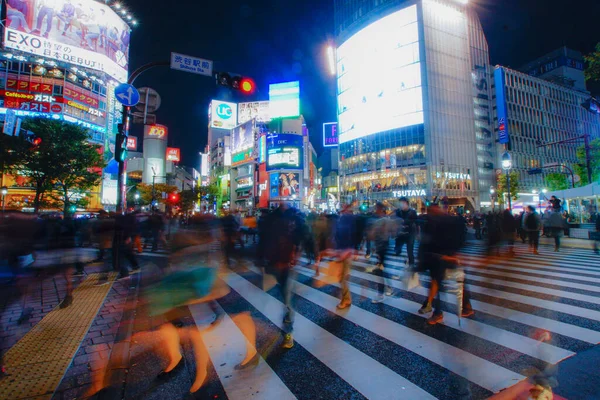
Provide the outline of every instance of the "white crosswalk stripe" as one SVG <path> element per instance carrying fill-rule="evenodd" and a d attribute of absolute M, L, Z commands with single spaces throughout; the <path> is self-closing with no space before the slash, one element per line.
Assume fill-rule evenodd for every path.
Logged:
<path fill-rule="evenodd" d="M 366 271 L 377 261 L 362 256 L 353 262 L 349 287 L 354 301 L 349 309 L 337 310 L 340 284 L 313 286 L 321 277 L 313 278 L 314 271 L 307 266 L 308 260 L 302 257 L 293 277 L 298 308 L 294 325 L 295 344 L 307 352 L 302 357 L 313 357 L 359 395 L 372 399 L 413 399 L 446 398 L 443 390 L 426 384 L 422 376 L 409 370 L 446 371 L 460 381 L 468 382 L 483 398 L 513 385 L 526 378 L 523 369 L 557 363 L 600 342 L 600 259 L 586 249 L 571 249 L 557 254 L 543 249 L 539 256 L 530 256 L 525 245 L 516 244 L 517 256 L 513 258 L 488 257 L 482 243 L 469 243 L 460 255 L 466 275 L 466 287 L 472 294 L 471 304 L 476 314 L 459 322 L 458 316 L 448 313 L 438 326 L 428 326 L 425 321 L 428 316 L 417 313 L 428 293 L 429 278 L 426 273 L 421 276 L 423 286 L 407 291 L 401 281 L 389 277 L 403 275 L 406 259 L 390 251 L 385 262 L 385 279 Z M 267 399 L 277 392 L 277 398 L 302 397 L 278 362 L 263 357 L 254 372 L 233 373 L 238 383 L 231 377 L 232 363 L 241 361 L 245 338 L 228 317 L 222 327 L 205 336 L 213 364 L 229 398 L 243 398 L 249 394 L 244 388 L 257 379 L 261 382 L 260 391 L 251 395 L 255 399 Z M 254 317 L 281 330 L 284 307 L 275 288 L 266 293 L 260 289 L 261 269 L 251 266 L 248 272 L 229 272 L 227 282 L 237 300 L 228 297 L 218 300 L 225 310 L 236 308 L 238 313 L 242 299 Z M 419 360 L 420 365 L 401 366 L 388 362 L 396 350 L 405 357 L 409 354 Z M 395 290 L 382 304 L 373 305 L 370 300 L 377 297 L 377 283 L 384 283 Z M 369 344 L 356 341 L 356 336 L 370 338 L 386 349 L 382 354 L 370 351 Z M 441 297 L 446 309 L 454 310 L 455 294 L 443 293 Z M 328 261 L 322 261 L 321 268 L 327 267 Z M 230 348 L 229 341 L 240 342 Z M 284 353 L 282 357 L 292 357 L 292 353 Z"/>

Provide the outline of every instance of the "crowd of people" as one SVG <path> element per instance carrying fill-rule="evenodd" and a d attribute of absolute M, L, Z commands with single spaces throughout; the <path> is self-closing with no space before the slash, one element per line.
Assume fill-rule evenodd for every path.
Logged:
<path fill-rule="evenodd" d="M 314 272 L 313 283 L 315 287 L 331 284 L 339 285 L 339 311 L 352 307 L 351 271 L 356 268 L 373 275 L 373 304 L 379 304 L 394 293 L 390 280 L 401 280 L 407 289 L 412 288 L 419 275 L 428 275 L 430 282 L 428 296 L 416 313 L 429 315 L 426 323 L 433 325 L 443 322 L 441 291 L 445 285 L 457 287 L 457 313 L 464 318 L 474 315 L 457 254 L 466 242 L 468 222 L 472 222 L 476 237 L 481 239 L 486 232 L 491 257 L 503 247 L 513 256 L 515 239 L 528 240 L 533 254 L 538 254 L 540 232 L 545 231 L 556 240 L 556 251 L 560 250 L 560 240 L 566 226 L 560 202 L 552 202 L 542 217 L 532 205 L 516 218 L 508 209 L 500 213 L 476 214 L 471 219 L 460 213 L 452 215 L 443 203 L 430 205 L 424 213 L 418 214 L 407 198 L 400 198 L 396 207 L 379 202 L 369 211 L 353 204 L 345 206 L 339 213 L 324 214 L 304 213 L 283 203 L 272 209 L 259 210 L 243 217 L 238 213 L 223 212 L 219 218 L 209 213 L 178 219 L 155 212 L 149 214 L 137 212 L 123 215 L 103 212 L 92 218 L 57 218 L 9 212 L 2 220 L 0 231 L 3 246 L 0 258 L 6 259 L 16 277 L 24 266 L 24 257 L 36 251 L 81 247 L 94 250 L 95 256 L 90 260 L 77 259 L 75 263 L 57 267 L 83 275 L 87 261 L 106 261 L 107 271 L 118 266 L 119 280 L 141 270 L 136 254 L 149 247 L 151 251 L 169 247 L 169 264 L 145 291 L 143 297 L 152 314 L 164 315 L 166 322 L 154 328 L 168 353 L 169 364 L 160 374 L 159 379 L 168 379 L 181 367 L 182 359 L 179 349 L 180 338 L 189 337 L 193 344 L 197 363 L 196 376 L 191 392 L 198 390 L 206 379 L 208 357 L 200 329 L 179 324 L 177 310 L 191 304 L 206 303 L 216 315 L 209 329 L 216 327 L 224 317 L 215 300 L 230 293 L 220 273 L 243 272 L 252 262 L 265 278 L 269 275 L 274 276 L 283 304 L 281 347 L 288 349 L 294 346 L 293 334 L 295 315 L 292 297 L 296 266 L 303 264 Z M 256 328 L 249 312 L 232 316 L 247 339 L 245 356 L 236 369 L 246 369 L 257 365 L 259 357 L 256 350 Z M 391 268 L 388 261 L 389 254 L 406 257 L 404 269 Z M 70 288 L 60 307 L 68 307 L 73 300 Z M 178 220 L 178 228 L 171 233 L 170 224 Z M 355 262 L 362 254 L 370 262 Z"/>

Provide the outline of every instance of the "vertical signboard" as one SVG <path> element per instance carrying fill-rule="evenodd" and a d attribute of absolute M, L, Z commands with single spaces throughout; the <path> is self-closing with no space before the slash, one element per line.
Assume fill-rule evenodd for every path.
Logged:
<path fill-rule="evenodd" d="M 497 68 L 495 71 L 495 81 L 497 106 L 498 126 L 498 139 L 500 144 L 505 144 L 509 143 L 510 139 L 507 120 L 508 121 L 507 109 L 505 91 L 505 76 L 503 68 Z"/>
<path fill-rule="evenodd" d="M 323 147 L 336 147 L 339 145 L 338 130 L 337 131 L 338 126 L 337 122 L 333 122 L 329 123 L 323 123 Z"/>

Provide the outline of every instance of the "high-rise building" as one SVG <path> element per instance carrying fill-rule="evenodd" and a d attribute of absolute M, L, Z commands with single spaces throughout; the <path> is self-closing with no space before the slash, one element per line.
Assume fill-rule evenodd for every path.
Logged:
<path fill-rule="evenodd" d="M 339 149 L 340 153 L 340 189 L 342 202 L 392 200 L 398 197 L 409 197 L 414 206 L 421 210 L 426 200 L 443 197 L 450 207 L 464 207 L 469 210 L 480 209 L 481 201 L 489 199 L 489 188 L 493 184 L 496 155 L 495 139 L 493 135 L 493 111 L 488 47 L 478 17 L 463 0 L 428 0 L 404 1 L 356 0 L 352 1 L 336 0 L 335 5 Z"/>
<path fill-rule="evenodd" d="M 587 91 L 584 71 L 585 63 L 581 52 L 565 47 L 561 47 L 517 69 L 518 70 L 532 76 L 542 79 L 576 90 L 585 92 Z"/>
<path fill-rule="evenodd" d="M 497 108 L 496 119 L 503 120 L 505 129 L 510 139 L 510 151 L 513 162 L 513 167 L 519 174 L 523 200 L 527 202 L 527 194 L 543 189 L 546 184 L 544 180 L 545 173 L 561 171 L 561 164 L 571 168 L 578 162 L 576 150 L 584 144 L 583 138 L 565 143 L 558 143 L 544 148 L 539 145 L 557 142 L 589 135 L 590 140 L 600 137 L 600 117 L 588 111 L 581 105 L 591 97 L 588 91 L 577 89 L 578 85 L 564 85 L 565 80 L 556 78 L 571 76 L 573 81 L 579 81 L 573 71 L 567 71 L 565 76 L 556 69 L 553 75 L 543 74 L 552 81 L 533 76 L 498 65 L 495 71 L 495 88 Z M 527 174 L 530 169 L 546 167 L 556 166 L 556 169 L 544 169 L 544 174 L 532 175 Z"/>

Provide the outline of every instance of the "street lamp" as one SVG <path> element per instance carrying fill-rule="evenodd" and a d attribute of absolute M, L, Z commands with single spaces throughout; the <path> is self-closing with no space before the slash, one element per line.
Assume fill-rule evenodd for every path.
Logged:
<path fill-rule="evenodd" d="M 492 205 L 493 210 L 495 213 L 495 207 L 496 191 L 494 187 L 492 185 L 490 188 L 490 198 Z"/>
<path fill-rule="evenodd" d="M 0 192 L 2 196 L 2 211 L 3 215 L 5 211 L 5 200 L 6 196 L 8 193 L 8 188 L 5 186 L 3 186 L 0 191 Z"/>
<path fill-rule="evenodd" d="M 507 183 L 508 203 L 509 210 L 512 210 L 512 204 L 510 188 L 510 171 L 512 168 L 512 160 L 511 156 L 507 150 L 502 156 L 502 167 L 506 172 Z"/>

